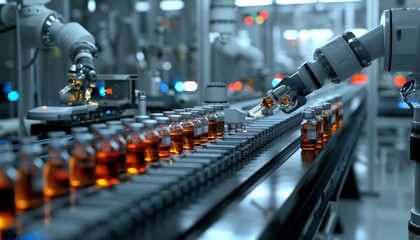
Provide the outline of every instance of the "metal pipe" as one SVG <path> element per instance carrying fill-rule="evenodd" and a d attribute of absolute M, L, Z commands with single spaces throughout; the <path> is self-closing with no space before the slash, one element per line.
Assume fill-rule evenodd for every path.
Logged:
<path fill-rule="evenodd" d="M 198 64 L 197 68 L 198 70 L 197 77 L 197 81 L 199 84 L 199 89 L 200 99 L 204 98 L 205 94 L 205 90 L 208 83 L 210 83 L 211 75 L 210 68 L 211 70 L 210 61 L 210 52 L 209 29 L 209 18 L 210 0 L 201 0 L 196 2 L 196 17 L 197 27 L 198 55 Z"/>
<path fill-rule="evenodd" d="M 20 2 L 19 0 L 16 6 L 15 12 L 16 16 L 16 29 L 15 33 L 16 43 L 16 57 L 15 61 L 16 61 L 15 69 L 16 73 L 16 77 L 18 84 L 18 92 L 23 95 L 23 88 L 24 90 L 22 75 L 22 52 L 21 35 L 20 18 L 19 14 L 20 10 Z M 22 95 L 18 101 L 18 116 L 19 122 L 21 126 L 18 130 L 18 139 L 22 139 L 25 133 L 24 130 L 24 126 L 23 122 L 25 106 L 23 99 L 21 98 L 25 97 L 23 96 Z M 24 96 L 26 97 L 30 97 L 31 96 Z"/>

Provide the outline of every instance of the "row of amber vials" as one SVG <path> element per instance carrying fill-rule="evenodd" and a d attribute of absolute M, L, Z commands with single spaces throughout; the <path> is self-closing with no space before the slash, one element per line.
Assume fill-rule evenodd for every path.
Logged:
<path fill-rule="evenodd" d="M 302 112 L 303 120 L 301 126 L 301 144 L 302 162 L 310 162 L 315 159 L 316 155 L 320 153 L 331 137 L 343 124 L 343 105 L 341 96 L 336 96 L 332 98 L 330 98 L 325 102 L 320 102 L 306 109 Z M 315 128 L 316 134 L 312 133 Z"/>

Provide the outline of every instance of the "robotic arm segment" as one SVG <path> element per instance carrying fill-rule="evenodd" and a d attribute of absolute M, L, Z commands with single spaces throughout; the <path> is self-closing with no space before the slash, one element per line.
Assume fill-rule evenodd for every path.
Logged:
<path fill-rule="evenodd" d="M 322 87 L 327 79 L 334 83 L 339 83 L 366 67 L 370 66 L 371 61 L 383 56 L 385 43 L 384 32 L 384 26 L 380 25 L 357 39 L 352 32 L 347 32 L 340 36 L 336 37 L 323 46 L 317 49 L 314 54 L 314 61 L 310 61 L 306 62 L 299 67 L 297 72 L 289 77 L 285 77 L 281 82 L 272 89 L 267 92 L 267 95 L 260 106 L 268 108 L 275 106 L 279 107 L 283 112 L 288 113 L 292 112 L 306 103 L 305 96 Z M 249 115 L 253 116 L 263 108 L 255 107 L 249 111 Z M 273 104 L 264 104 L 268 102 Z"/>

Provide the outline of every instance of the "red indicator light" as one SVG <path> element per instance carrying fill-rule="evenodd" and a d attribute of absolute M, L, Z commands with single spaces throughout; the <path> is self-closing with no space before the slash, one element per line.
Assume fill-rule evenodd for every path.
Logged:
<path fill-rule="evenodd" d="M 368 75 L 364 74 L 355 74 L 351 79 L 351 83 L 354 84 L 358 85 L 359 84 L 367 84 L 369 80 L 369 79 Z"/>
<path fill-rule="evenodd" d="M 407 82 L 406 77 L 405 77 L 401 75 L 398 75 L 394 77 L 394 84 L 399 87 L 401 87 Z"/>
<path fill-rule="evenodd" d="M 239 91 L 241 90 L 243 86 L 242 82 L 238 81 L 237 80 L 234 84 L 234 90 Z"/>
<path fill-rule="evenodd" d="M 260 12 L 259 15 L 260 16 L 265 20 L 269 18 L 269 13 L 266 11 L 264 10 Z"/>
<path fill-rule="evenodd" d="M 113 88 L 107 88 L 106 91 L 107 96 L 108 95 L 112 95 L 113 90 L 111 89 Z"/>
<path fill-rule="evenodd" d="M 254 19 L 250 16 L 248 16 L 244 18 L 244 23 L 249 26 L 253 24 L 254 23 Z"/>

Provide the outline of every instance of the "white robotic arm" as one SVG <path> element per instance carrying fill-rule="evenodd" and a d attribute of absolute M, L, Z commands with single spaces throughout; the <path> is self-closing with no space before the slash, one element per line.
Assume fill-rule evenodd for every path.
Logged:
<path fill-rule="evenodd" d="M 357 39 L 352 32 L 347 32 L 333 39 L 325 45 L 316 50 L 314 56 L 314 61 L 310 61 L 306 62 L 299 67 L 297 72 L 290 76 L 283 79 L 279 84 L 269 91 L 261 104 L 250 110 L 249 115 L 253 115 L 264 108 L 270 108 L 277 105 L 284 112 L 289 113 L 304 105 L 307 102 L 305 96 L 315 90 L 321 88 L 328 79 L 334 83 L 339 83 L 366 67 L 370 66 L 371 61 L 381 57 L 384 70 L 391 71 L 403 71 L 420 72 L 420 9 L 393 9 L 384 11 L 381 21 L 381 25 L 371 30 Z"/>
<path fill-rule="evenodd" d="M 84 85 L 94 87 L 96 82 L 96 73 L 94 65 L 94 60 L 97 54 L 97 49 L 94 37 L 84 28 L 79 24 L 74 22 L 64 23 L 58 13 L 43 6 L 49 0 L 24 0 L 19 11 L 19 17 L 21 34 L 23 41 L 23 45 L 29 47 L 47 47 L 57 46 L 65 52 L 68 52 L 70 58 L 76 66 L 76 79 L 82 81 Z M 15 12 L 17 6 L 15 2 L 1 5 L 0 12 L 0 27 L 10 27 L 16 25 L 16 16 Z"/>

